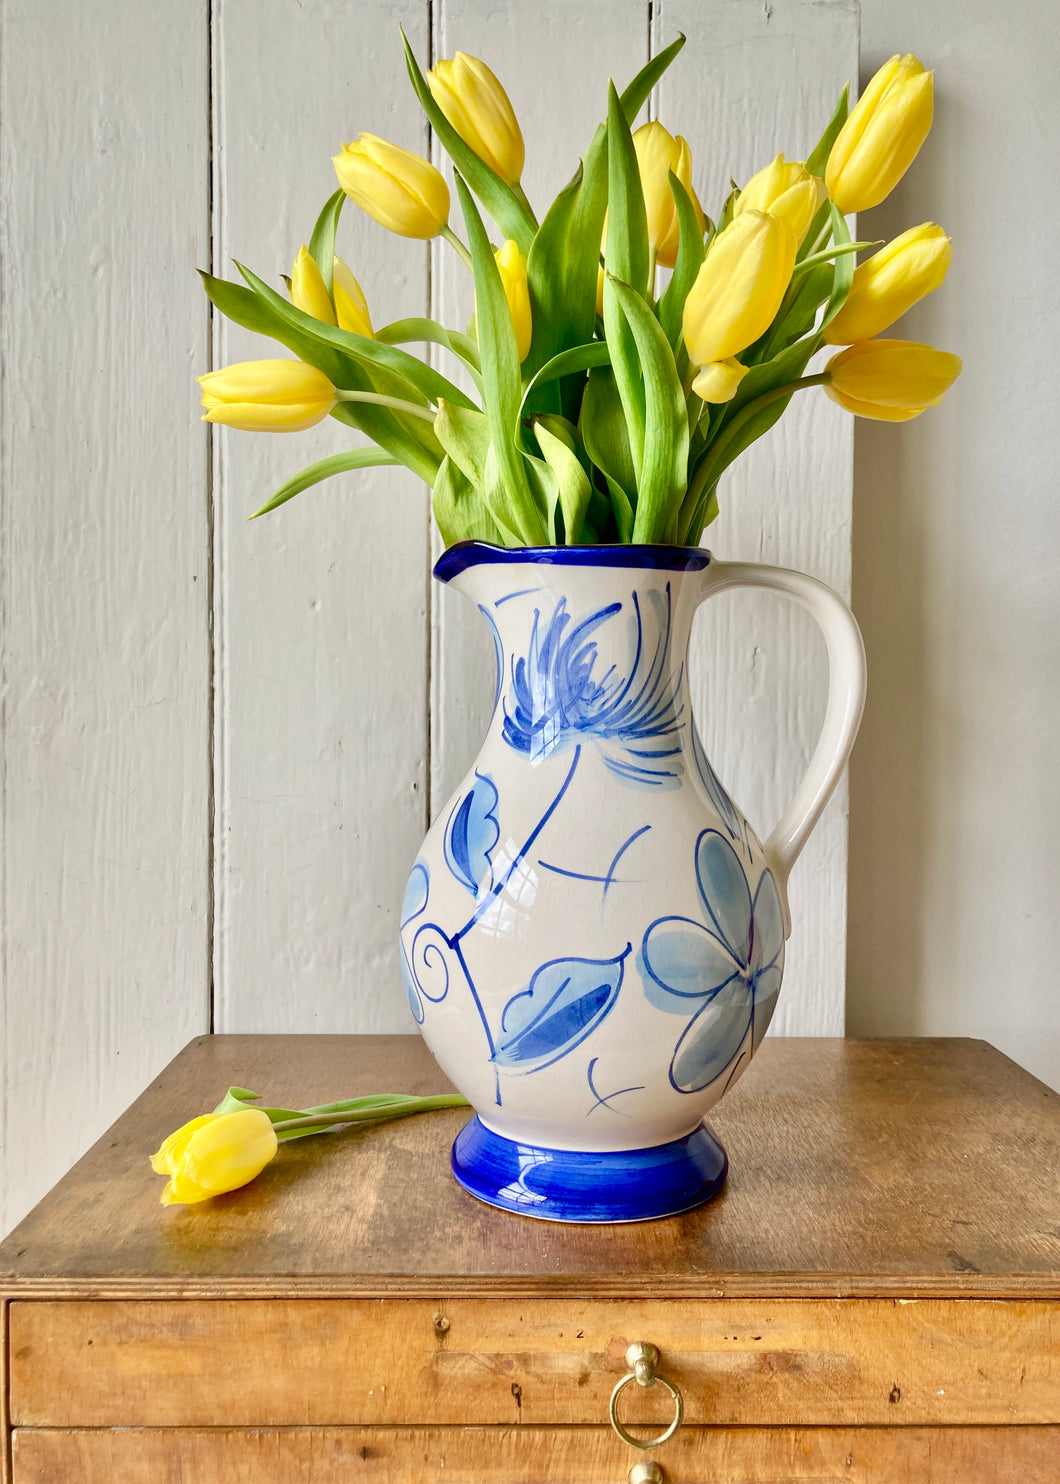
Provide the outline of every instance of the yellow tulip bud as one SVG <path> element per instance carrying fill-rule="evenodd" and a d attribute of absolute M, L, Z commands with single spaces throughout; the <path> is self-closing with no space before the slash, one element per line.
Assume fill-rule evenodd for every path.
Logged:
<path fill-rule="evenodd" d="M 197 378 L 202 390 L 203 420 L 249 431 L 299 431 L 313 426 L 327 416 L 336 402 L 335 390 L 326 376 L 313 366 L 296 360 L 276 359 L 238 363 Z"/>
<path fill-rule="evenodd" d="M 495 255 L 514 328 L 518 355 L 520 363 L 526 358 L 531 345 L 532 329 L 526 262 L 514 240 L 505 241 Z"/>
<path fill-rule="evenodd" d="M 690 359 L 697 367 L 728 360 L 758 339 L 770 325 L 778 310 L 791 277 L 797 249 L 795 234 L 788 221 L 750 208 L 715 236 L 684 305 L 683 334 Z"/>
<path fill-rule="evenodd" d="M 356 278 L 345 262 L 335 254 L 333 269 L 333 288 L 337 321 L 340 328 L 367 338 L 375 338 L 365 296 Z"/>
<path fill-rule="evenodd" d="M 519 182 L 524 165 L 525 149 L 522 133 L 510 101 L 502 85 L 484 62 L 458 50 L 453 58 L 438 61 L 426 76 L 433 97 L 448 121 L 473 152 L 509 185 Z"/>
<path fill-rule="evenodd" d="M 646 210 L 649 247 L 655 251 L 657 264 L 672 268 L 676 262 L 680 232 L 675 203 L 669 180 L 669 172 L 674 174 L 689 194 L 699 222 L 701 235 L 705 225 L 705 219 L 691 182 L 691 157 L 687 141 L 681 136 L 675 138 L 656 120 L 639 127 L 633 135 Z"/>
<path fill-rule="evenodd" d="M 296 308 L 317 319 L 332 325 L 336 323 L 335 313 L 322 276 L 316 262 L 303 244 L 293 266 L 291 278 L 291 299 Z"/>
<path fill-rule="evenodd" d="M 737 198 L 734 208 L 734 218 L 749 210 L 765 211 L 785 219 L 793 230 L 800 246 L 825 195 L 824 182 L 809 173 L 803 163 L 786 161 L 782 152 L 775 160 L 752 177 Z"/>
<path fill-rule="evenodd" d="M 952 254 L 951 242 L 941 227 L 926 222 L 900 235 L 855 270 L 849 295 L 843 307 L 824 332 L 826 343 L 844 345 L 873 338 L 889 327 L 919 300 L 938 287 L 946 276 Z"/>
<path fill-rule="evenodd" d="M 598 268 L 595 311 L 597 316 L 602 318 L 603 314 L 604 278 L 604 268 L 601 263 Z"/>
<path fill-rule="evenodd" d="M 890 339 L 858 342 L 834 357 L 825 368 L 831 379 L 824 389 L 830 397 L 849 412 L 874 420 L 898 422 L 908 420 L 940 402 L 963 368 L 959 356 L 916 343 Z"/>
<path fill-rule="evenodd" d="M 830 152 L 825 175 L 829 195 L 843 214 L 865 210 L 879 204 L 894 188 L 914 160 L 929 131 L 933 112 L 933 73 L 927 71 L 914 55 L 893 56 L 873 77 L 844 124 Z"/>
<path fill-rule="evenodd" d="M 692 389 L 701 400 L 707 403 L 722 403 L 731 401 L 748 369 L 733 357 L 703 366 L 693 381 Z"/>
<path fill-rule="evenodd" d="M 339 183 L 349 198 L 387 229 L 399 235 L 419 239 L 429 239 L 439 234 L 448 221 L 450 205 L 449 190 L 441 174 L 426 159 L 364 132 L 357 141 L 343 145 L 342 152 L 332 159 Z"/>
<path fill-rule="evenodd" d="M 255 1107 L 229 1113 L 203 1115 L 192 1120 L 167 1138 L 150 1161 L 155 1172 L 170 1177 L 160 1198 L 163 1205 L 196 1203 L 238 1188 L 252 1181 L 274 1157 L 278 1148 L 277 1136 L 266 1113 Z"/>

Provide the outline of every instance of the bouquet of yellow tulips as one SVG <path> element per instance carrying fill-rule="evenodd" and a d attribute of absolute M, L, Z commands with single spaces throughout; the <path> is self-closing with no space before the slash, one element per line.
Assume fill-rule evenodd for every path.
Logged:
<path fill-rule="evenodd" d="M 200 378 L 206 420 L 252 431 L 306 429 L 329 415 L 368 437 L 370 444 L 321 460 L 285 483 L 256 514 L 274 509 L 311 485 L 345 470 L 402 463 L 432 486 L 434 519 L 446 544 L 469 538 L 510 546 L 627 542 L 694 544 L 716 513 L 718 480 L 734 459 L 778 420 L 796 390 L 817 386 L 856 416 L 903 422 L 939 402 L 962 368 L 956 355 L 879 335 L 943 280 L 950 260 L 950 240 L 934 223 L 914 226 L 855 268 L 855 252 L 875 244 L 852 241 L 845 216 L 883 201 L 916 157 L 932 119 L 932 75 L 912 55 L 891 58 L 849 111 L 846 91 L 806 163 L 777 158 L 730 194 L 713 222 L 696 198 L 689 144 L 653 121 L 632 132 L 631 123 L 684 43 L 681 36 L 619 92 L 611 85 L 607 111 L 575 173 L 539 222 L 520 184 L 524 160 L 523 135 L 504 89 L 485 63 L 459 52 L 423 74 L 406 40 L 409 77 L 437 137 L 451 157 L 466 241 L 450 225 L 450 188 L 432 163 L 367 133 L 333 159 L 339 184 L 293 264 L 287 298 L 241 266 L 245 286 L 203 275 L 210 299 L 231 320 L 280 342 L 296 357 L 232 365 Z M 347 197 L 389 231 L 421 240 L 441 236 L 462 257 L 474 279 L 475 314 L 464 333 L 427 318 L 402 319 L 376 330 L 358 280 L 334 249 L 340 214 Z M 441 346 L 463 372 L 461 386 L 402 347 L 425 342 Z M 807 368 L 824 345 L 844 347 L 817 372 Z M 479 205 L 498 228 L 493 242 Z"/>

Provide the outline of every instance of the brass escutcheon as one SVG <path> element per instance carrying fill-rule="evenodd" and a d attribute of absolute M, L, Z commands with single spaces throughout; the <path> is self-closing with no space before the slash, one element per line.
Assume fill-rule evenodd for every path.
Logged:
<path fill-rule="evenodd" d="M 676 1386 L 658 1373 L 656 1369 L 660 1358 L 658 1348 L 647 1342 L 635 1342 L 628 1347 L 624 1358 L 629 1370 L 617 1383 L 611 1394 L 609 1410 L 610 1421 L 619 1438 L 628 1445 L 640 1449 L 650 1449 L 660 1446 L 673 1438 L 682 1424 L 684 1407 L 682 1395 Z M 643 1440 L 633 1437 L 620 1422 L 618 1415 L 618 1400 L 623 1389 L 632 1381 L 646 1389 L 658 1382 L 669 1392 L 675 1402 L 675 1417 L 664 1432 L 654 1439 Z M 649 1473 L 634 1481 L 630 1474 L 631 1484 L 659 1484 Z"/>

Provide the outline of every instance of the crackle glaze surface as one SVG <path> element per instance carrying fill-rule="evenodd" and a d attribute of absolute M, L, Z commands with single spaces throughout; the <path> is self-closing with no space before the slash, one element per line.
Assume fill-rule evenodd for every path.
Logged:
<path fill-rule="evenodd" d="M 761 843 L 711 770 L 689 709 L 685 662 L 692 617 L 710 582 L 708 553 L 674 548 L 590 549 L 537 555 L 471 547 L 446 552 L 435 571 L 475 601 L 495 640 L 498 680 L 494 714 L 480 754 L 430 831 L 409 875 L 401 916 L 402 967 L 411 1010 L 433 1054 L 491 1131 L 514 1141 L 566 1150 L 617 1151 L 660 1145 L 687 1135 L 746 1068 L 773 1015 L 784 967 L 784 925 L 780 896 Z"/>

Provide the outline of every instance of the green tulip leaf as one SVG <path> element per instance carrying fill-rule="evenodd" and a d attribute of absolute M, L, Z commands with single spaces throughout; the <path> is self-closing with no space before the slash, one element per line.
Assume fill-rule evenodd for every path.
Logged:
<path fill-rule="evenodd" d="M 637 490 L 636 473 L 631 451 L 627 426 L 613 371 L 609 368 L 597 368 L 589 372 L 578 425 L 583 443 L 593 463 L 609 481 L 613 481 L 622 489 L 626 504 L 632 512 Z"/>
<path fill-rule="evenodd" d="M 676 175 L 670 171 L 669 181 L 675 204 L 679 226 L 679 245 L 674 271 L 659 303 L 659 320 L 665 335 L 676 355 L 681 342 L 684 305 L 705 257 L 703 237 L 691 198 Z"/>
<path fill-rule="evenodd" d="M 540 524 L 533 537 L 528 539 L 524 532 L 527 524 L 525 505 L 527 501 L 513 502 L 510 488 L 504 476 L 495 443 L 491 441 L 485 459 L 482 492 L 488 510 L 502 533 L 502 545 L 511 546 L 547 544 L 547 532 L 544 517 L 540 518 Z M 523 481 L 527 488 L 526 500 L 532 500 L 523 459 L 520 453 L 519 460 Z"/>
<path fill-rule="evenodd" d="M 478 540 L 497 545 L 505 545 L 503 534 L 494 521 L 480 492 L 448 454 L 442 461 L 432 490 L 432 509 L 435 522 L 446 547 L 462 540 Z"/>
<path fill-rule="evenodd" d="M 570 270 L 572 252 L 578 246 L 572 238 L 571 228 L 583 182 L 583 169 L 580 163 L 574 177 L 558 194 L 531 244 L 527 258 L 527 273 L 531 310 L 532 338 L 530 351 L 523 364 L 522 375 L 537 380 L 535 373 L 564 349 L 592 336 L 592 326 L 577 298 L 578 284 L 572 286 Z M 552 387 L 549 401 L 553 407 L 559 407 L 559 391 Z"/>
<path fill-rule="evenodd" d="M 845 304 L 852 284 L 855 266 L 853 256 L 848 254 L 835 258 L 832 286 L 823 318 L 818 331 L 817 344 L 820 345 L 820 333 L 829 325 Z M 849 230 L 842 214 L 834 203 L 830 203 L 833 236 L 836 246 L 841 248 L 850 243 Z"/>
<path fill-rule="evenodd" d="M 811 175 L 823 177 L 832 148 L 849 114 L 849 82 L 844 88 L 836 107 L 821 137 L 806 161 L 806 168 Z"/>
<path fill-rule="evenodd" d="M 620 543 L 627 544 L 632 543 L 635 520 L 634 508 L 623 487 L 605 473 L 604 477 L 610 494 L 612 510 Z"/>
<path fill-rule="evenodd" d="M 457 331 L 447 329 L 436 321 L 425 317 L 410 317 L 383 327 L 376 332 L 376 342 L 391 345 L 398 345 L 406 343 L 435 343 L 454 354 L 470 372 L 479 387 L 481 366 L 477 342 L 469 336 Z"/>
<path fill-rule="evenodd" d="M 557 522 L 557 515 L 560 503 L 560 490 L 558 481 L 553 470 L 547 462 L 526 451 L 524 458 L 528 479 L 539 507 L 544 511 L 548 544 L 552 546 L 560 544 Z"/>
<path fill-rule="evenodd" d="M 465 143 L 435 101 L 402 28 L 401 32 L 408 72 L 414 90 L 435 134 L 452 159 L 454 164 L 508 238 L 515 240 L 521 252 L 526 256 L 538 226 L 537 222 L 524 197 L 509 185 Z"/>
<path fill-rule="evenodd" d="M 517 446 L 521 397 L 521 376 L 514 329 L 499 269 L 481 219 L 466 183 L 457 171 L 455 181 L 465 221 L 474 270 L 477 320 L 482 367 L 484 400 L 492 436 L 491 446 L 497 466 L 497 473 L 505 488 L 503 499 L 493 492 L 502 509 L 498 512 L 487 488 L 487 500 L 499 524 L 513 533 L 517 543 L 533 545 L 544 543 L 545 535 L 543 516 L 530 490 L 522 455 Z"/>
<path fill-rule="evenodd" d="M 591 494 L 590 481 L 572 446 L 545 427 L 545 419 L 540 419 L 535 425 L 535 435 L 542 453 L 555 478 L 563 521 L 564 537 L 567 544 L 577 544 L 581 538 L 581 531 Z"/>
<path fill-rule="evenodd" d="M 338 222 L 345 199 L 345 192 L 340 188 L 329 199 L 322 210 L 313 230 L 308 249 L 322 276 L 329 297 L 333 297 L 334 246 Z"/>
<path fill-rule="evenodd" d="M 609 364 L 610 355 L 606 341 L 593 341 L 587 344 L 572 347 L 555 355 L 533 377 L 526 387 L 522 400 L 521 415 L 525 416 L 533 409 L 533 393 L 546 383 L 595 367 Z"/>
<path fill-rule="evenodd" d="M 477 488 L 484 486 L 486 459 L 490 442 L 490 423 L 484 414 L 468 410 L 447 402 L 443 399 L 439 404 L 439 410 L 435 420 L 435 433 L 445 452 L 470 483 Z"/>
<path fill-rule="evenodd" d="M 337 453 L 315 463 L 305 469 L 281 486 L 267 502 L 248 519 L 255 519 L 276 509 L 306 489 L 339 473 L 369 467 L 395 465 L 399 462 L 380 448 L 369 448 Z"/>
<path fill-rule="evenodd" d="M 608 238 L 605 251 L 606 268 L 603 293 L 603 315 L 605 336 L 625 418 L 638 486 L 644 452 L 645 424 L 645 389 L 635 341 L 627 315 L 621 311 L 613 288 L 617 281 L 632 285 L 642 294 L 647 283 L 648 251 L 646 215 L 638 163 L 629 128 L 613 84 L 609 85 L 608 139 Z"/>
<path fill-rule="evenodd" d="M 610 289 L 619 312 L 625 317 L 634 339 L 643 379 L 645 417 L 642 459 L 638 476 L 638 496 L 633 541 L 647 543 L 671 539 L 686 486 L 689 433 L 684 394 L 671 348 L 663 329 L 646 303 L 632 288 L 609 275 L 605 288 L 605 300 Z"/>
<path fill-rule="evenodd" d="M 676 39 L 648 62 L 636 75 L 623 91 L 620 100 L 624 114 L 629 124 L 633 124 L 641 108 L 648 99 L 652 90 L 662 77 L 685 44 L 686 38 L 683 33 L 678 33 Z"/>
<path fill-rule="evenodd" d="M 591 481 L 593 473 L 593 464 L 581 440 L 577 427 L 567 419 L 555 414 L 538 414 L 535 420 L 536 425 L 541 426 L 558 439 L 577 457 L 587 477 Z"/>

